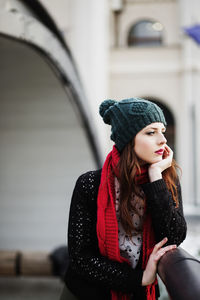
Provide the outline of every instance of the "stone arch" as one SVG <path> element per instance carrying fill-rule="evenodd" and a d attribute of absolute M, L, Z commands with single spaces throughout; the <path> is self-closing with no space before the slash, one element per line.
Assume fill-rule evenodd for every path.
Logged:
<path fill-rule="evenodd" d="M 0 137 L 1 141 L 0 154 L 1 167 L 0 176 L 0 214 L 1 224 L 0 245 L 5 249 L 14 249 L 49 250 L 58 245 L 65 242 L 66 236 L 68 211 L 74 183 L 80 173 L 100 166 L 100 155 L 96 131 L 90 115 L 89 105 L 85 96 L 72 56 L 55 26 L 38 1 L 12 1 L 9 12 L 1 7 L 0 42 L 1 53 L 0 60 L 1 93 L 0 106 Z"/>

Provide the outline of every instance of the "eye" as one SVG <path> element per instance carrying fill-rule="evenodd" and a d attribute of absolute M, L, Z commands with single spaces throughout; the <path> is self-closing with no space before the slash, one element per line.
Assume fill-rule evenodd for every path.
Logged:
<path fill-rule="evenodd" d="M 147 132 L 146 134 L 151 136 L 152 135 L 156 132 L 154 131 L 150 131 L 152 132 Z"/>

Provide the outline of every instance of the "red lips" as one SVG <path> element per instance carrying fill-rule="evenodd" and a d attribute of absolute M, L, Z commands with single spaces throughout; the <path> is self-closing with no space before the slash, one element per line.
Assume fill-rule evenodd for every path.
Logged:
<path fill-rule="evenodd" d="M 156 152 L 154 153 L 163 154 L 164 150 L 165 149 L 160 149 L 158 151 L 154 151 Z"/>

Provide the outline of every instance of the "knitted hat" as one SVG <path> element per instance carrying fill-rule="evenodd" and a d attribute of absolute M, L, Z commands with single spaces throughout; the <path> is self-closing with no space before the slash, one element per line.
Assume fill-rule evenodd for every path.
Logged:
<path fill-rule="evenodd" d="M 128 143 L 135 137 L 138 132 L 148 125 L 155 122 L 161 122 L 166 126 L 167 124 L 163 113 L 160 107 L 154 103 L 144 99 L 140 98 L 131 98 L 119 101 L 113 100 L 106 100 L 102 102 L 99 108 L 99 112 L 103 119 L 105 123 L 111 125 L 111 139 L 115 142 L 117 149 L 121 152 L 126 145 Z"/>

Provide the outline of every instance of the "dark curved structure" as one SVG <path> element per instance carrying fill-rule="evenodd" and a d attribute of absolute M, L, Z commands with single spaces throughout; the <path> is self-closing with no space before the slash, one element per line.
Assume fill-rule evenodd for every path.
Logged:
<path fill-rule="evenodd" d="M 0 75 L 1 79 L 0 84 L 1 95 L 0 100 L 1 109 L 0 114 L 1 126 L 0 137 L 1 141 L 0 156 L 1 161 L 0 204 L 0 216 L 1 222 L 0 245 L 5 249 L 29 249 L 33 250 L 37 248 L 50 250 L 64 242 L 67 228 L 67 220 L 70 201 L 74 183 L 80 173 L 90 169 L 95 169 L 101 166 L 101 154 L 98 137 L 89 103 L 78 75 L 77 69 L 64 38 L 49 14 L 38 1 L 8 1 L 10 5 L 0 5 L 1 18 L 0 31 Z"/>
<path fill-rule="evenodd" d="M 101 159 L 101 154 L 99 149 L 99 145 L 96 137 L 96 133 L 94 127 L 90 119 L 90 112 L 85 111 L 84 106 L 87 101 L 82 84 L 80 80 L 76 65 L 71 52 L 60 31 L 55 22 L 46 9 L 38 0 L 20 0 L 21 4 L 28 9 L 37 21 L 46 28 L 46 30 L 52 33 L 54 38 L 58 42 L 65 53 L 66 58 L 70 65 L 68 69 L 64 66 L 63 66 L 61 62 L 53 61 L 51 50 L 49 48 L 48 50 L 44 49 L 39 45 L 36 36 L 32 41 L 32 37 L 24 37 L 21 32 L 21 36 L 17 36 L 15 32 L 11 35 L 8 33 L 0 30 L 0 37 L 10 39 L 21 43 L 34 49 L 39 55 L 43 56 L 52 68 L 55 74 L 59 79 L 62 85 L 67 88 L 70 94 L 72 95 L 71 100 L 72 104 L 78 112 L 88 140 L 95 161 L 98 168 L 100 168 L 102 164 Z M 13 7 L 9 12 L 10 13 L 9 17 L 16 15 L 18 13 L 17 9 Z"/>
<path fill-rule="evenodd" d="M 28 0 L 30 1 L 24 0 L 20 0 L 24 5 L 30 9 L 36 18 L 40 20 L 41 23 L 45 26 L 55 35 L 66 50 L 70 56 L 73 61 L 73 59 L 70 50 L 65 41 L 55 22 L 54 21 L 48 13 L 42 4 L 37 0 Z"/>
<path fill-rule="evenodd" d="M 55 35 L 62 45 L 66 51 L 70 58 L 73 64 L 74 69 L 76 73 L 77 77 L 79 77 L 78 74 L 74 60 L 70 50 L 56 24 L 44 7 L 38 0 L 20 0 L 25 6 L 29 8 L 38 20 L 45 26 Z M 81 102 L 75 90 L 72 85 L 71 90 L 74 96 L 74 100 L 76 101 L 76 104 L 79 109 L 80 114 L 82 118 L 82 121 L 84 125 L 88 139 L 92 149 L 94 158 L 98 167 L 100 168 L 101 166 L 101 161 L 100 154 L 98 150 L 98 147 L 95 142 L 94 139 L 91 129 L 86 116 L 82 108 Z M 71 84 L 67 78 L 63 78 L 63 80 L 68 82 L 70 88 Z"/>
<path fill-rule="evenodd" d="M 174 250 L 167 252 L 160 260 L 158 267 L 158 271 L 159 275 L 166 287 L 171 299 L 174 300 L 196 300 L 200 299 L 200 261 L 195 258 L 189 254 L 181 248 L 178 248 Z"/>

